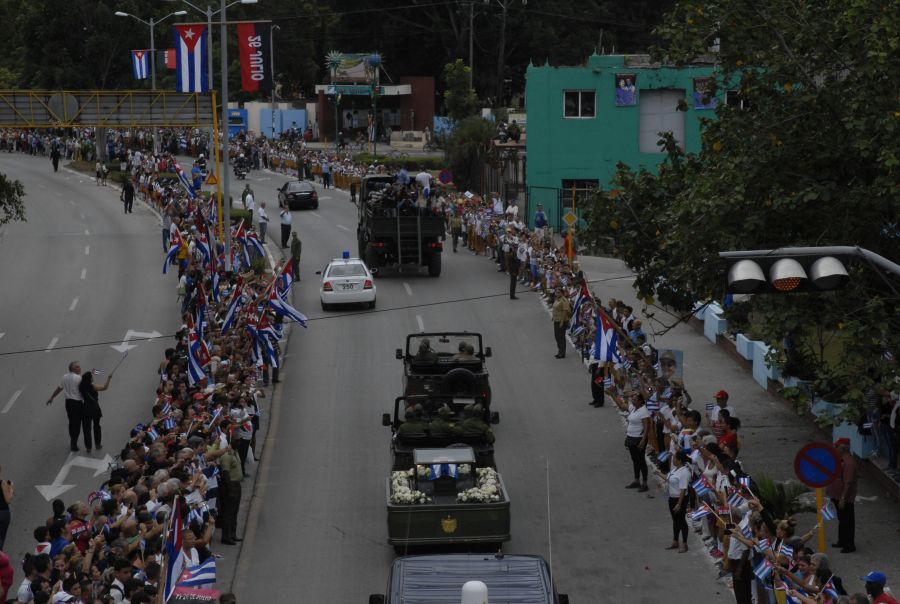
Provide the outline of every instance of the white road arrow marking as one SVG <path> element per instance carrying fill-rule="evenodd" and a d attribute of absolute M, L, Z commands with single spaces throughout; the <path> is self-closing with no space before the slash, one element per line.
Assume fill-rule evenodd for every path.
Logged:
<path fill-rule="evenodd" d="M 131 349 L 135 348 L 138 345 L 127 344 L 128 341 L 134 339 L 145 339 L 148 341 L 161 337 L 162 334 L 156 331 L 148 332 L 143 332 L 128 329 L 120 345 L 109 345 L 115 350 L 121 353 L 124 353 Z"/>
<path fill-rule="evenodd" d="M 107 454 L 101 459 L 80 456 L 70 455 L 65 462 L 50 485 L 35 485 L 36 488 L 47 501 L 51 501 L 78 485 L 70 484 L 63 484 L 67 477 L 72 467 L 76 466 L 94 470 L 94 478 L 98 477 L 108 471 L 110 463 L 114 461 L 112 457 Z"/>
<path fill-rule="evenodd" d="M 413 293 L 409 284 L 410 283 L 404 282 L 403 285 L 408 295 L 412 297 Z"/>
<path fill-rule="evenodd" d="M 420 315 L 416 315 L 416 319 L 420 332 L 424 332 L 425 330 L 423 321 L 421 316 Z"/>
<path fill-rule="evenodd" d="M 11 397 L 4 407 L 0 413 L 5 414 L 10 410 L 16 401 L 22 393 L 22 390 L 17 390 Z"/>
<path fill-rule="evenodd" d="M 350 229 L 344 225 L 338 224 L 336 226 L 341 229 L 346 231 L 350 231 Z"/>

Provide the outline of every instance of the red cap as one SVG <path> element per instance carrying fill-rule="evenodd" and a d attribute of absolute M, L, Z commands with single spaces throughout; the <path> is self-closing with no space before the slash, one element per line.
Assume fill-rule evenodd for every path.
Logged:
<path fill-rule="evenodd" d="M 726 399 L 729 398 L 729 394 L 725 391 L 723 390 L 719 390 L 714 396 L 715 399 L 724 398 Z"/>
<path fill-rule="evenodd" d="M 843 445 L 850 446 L 851 442 L 849 438 L 844 437 L 838 439 L 834 442 L 834 446 L 841 446 Z"/>

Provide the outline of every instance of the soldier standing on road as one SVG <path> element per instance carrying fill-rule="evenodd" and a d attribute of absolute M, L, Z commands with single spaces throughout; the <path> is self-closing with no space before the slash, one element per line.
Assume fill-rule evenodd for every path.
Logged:
<path fill-rule="evenodd" d="M 59 148 L 59 144 L 55 143 L 51 152 L 51 159 L 54 172 L 58 172 L 59 163 L 61 155 Z"/>
<path fill-rule="evenodd" d="M 124 205 L 124 213 L 132 213 L 132 208 L 135 192 L 134 185 L 129 177 L 124 180 L 122 192 L 120 198 Z"/>
<path fill-rule="evenodd" d="M 858 463 L 850 448 L 850 438 L 839 438 L 834 445 L 841 457 L 841 471 L 836 480 L 826 487 L 826 493 L 837 511 L 838 527 L 838 541 L 832 544 L 833 547 L 840 547 L 842 553 L 851 553 L 856 551 L 855 544 L 855 500 L 857 491 Z"/>
<path fill-rule="evenodd" d="M 79 451 L 77 444 L 82 425 L 82 419 L 84 407 L 83 398 L 79 389 L 81 378 L 81 367 L 77 361 L 73 361 L 68 366 L 69 372 L 64 375 L 60 384 L 54 391 L 46 403 L 49 407 L 52 403 L 54 398 L 61 392 L 65 393 L 66 410 L 68 418 L 68 428 L 70 439 L 70 451 Z"/>
<path fill-rule="evenodd" d="M 241 497 L 241 483 L 243 476 L 241 461 L 237 452 L 230 445 L 226 451 L 219 459 L 219 465 L 222 477 L 219 481 L 220 526 L 222 531 L 221 543 L 228 545 L 235 545 L 239 539 L 236 534 L 237 518 Z M 232 441 L 236 441 L 236 437 L 232 437 Z"/>
<path fill-rule="evenodd" d="M 518 242 L 510 228 L 507 233 L 503 248 L 505 255 L 505 265 L 510 277 L 509 293 L 510 299 L 517 299 L 515 293 L 519 268 L 519 263 L 517 255 L 518 249 Z"/>
<path fill-rule="evenodd" d="M 571 307 L 567 297 L 561 288 L 557 288 L 555 299 L 552 309 L 552 318 L 554 329 L 554 335 L 558 349 L 555 358 L 560 359 L 566 357 L 566 340 L 565 336 L 571 314 Z"/>
<path fill-rule="evenodd" d="M 302 241 L 299 239 L 296 231 L 292 232 L 290 249 L 293 274 L 295 280 L 300 281 L 299 266 L 302 250 Z"/>
<path fill-rule="evenodd" d="M 457 252 L 458 241 L 462 231 L 462 218 L 454 211 L 449 218 L 449 224 L 451 235 L 453 253 Z"/>

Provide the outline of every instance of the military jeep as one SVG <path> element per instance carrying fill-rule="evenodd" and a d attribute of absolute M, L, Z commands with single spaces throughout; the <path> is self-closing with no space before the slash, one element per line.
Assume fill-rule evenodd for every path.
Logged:
<path fill-rule="evenodd" d="M 455 399 L 481 399 L 488 408 L 491 403 L 491 392 L 488 373 L 484 360 L 492 355 L 491 347 L 482 347 L 481 334 L 468 332 L 413 333 L 407 336 L 405 351 L 399 347 L 396 351 L 396 358 L 404 361 L 403 390 L 405 396 L 413 395 L 451 396 Z M 466 348 L 472 353 L 465 353 Z"/>

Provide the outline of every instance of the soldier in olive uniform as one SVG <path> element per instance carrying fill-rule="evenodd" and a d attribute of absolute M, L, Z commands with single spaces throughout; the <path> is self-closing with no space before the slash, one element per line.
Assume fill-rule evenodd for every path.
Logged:
<path fill-rule="evenodd" d="M 464 435 L 483 435 L 486 441 L 490 444 L 494 443 L 495 439 L 495 435 L 489 425 L 483 421 L 482 417 L 483 413 L 483 409 L 481 405 L 475 405 L 473 406 L 467 405 L 464 410 L 466 418 L 462 423 L 461 428 Z"/>
<path fill-rule="evenodd" d="M 411 407 L 405 413 L 405 421 L 397 428 L 396 435 L 413 434 L 426 434 L 426 425 Z"/>
<path fill-rule="evenodd" d="M 438 409 L 439 416 L 430 422 L 429 427 L 429 431 L 432 436 L 439 437 L 448 437 L 458 435 L 462 432 L 451 420 L 452 412 L 446 404 Z"/>

